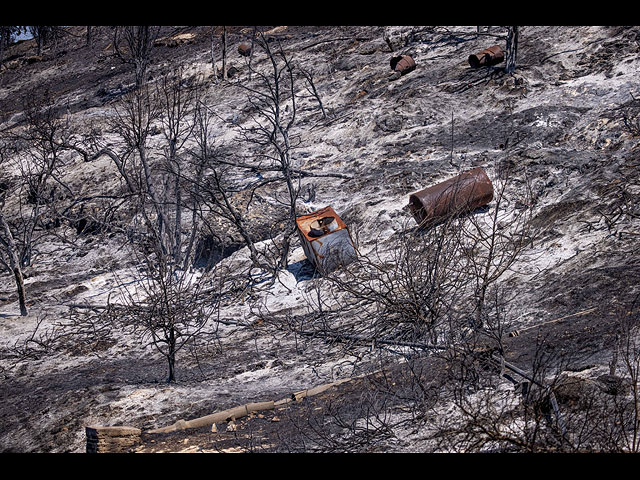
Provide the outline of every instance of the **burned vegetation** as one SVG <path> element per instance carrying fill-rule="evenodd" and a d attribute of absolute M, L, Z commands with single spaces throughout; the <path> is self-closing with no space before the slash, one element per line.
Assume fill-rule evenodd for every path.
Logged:
<path fill-rule="evenodd" d="M 31 40 L 14 41 L 18 26 L 0 28 L 0 227 L 0 304 L 1 352 L 0 452 L 635 452 L 640 449 L 640 348 L 638 120 L 638 27 L 339 27 L 231 26 L 204 27 L 33 27 Z"/>

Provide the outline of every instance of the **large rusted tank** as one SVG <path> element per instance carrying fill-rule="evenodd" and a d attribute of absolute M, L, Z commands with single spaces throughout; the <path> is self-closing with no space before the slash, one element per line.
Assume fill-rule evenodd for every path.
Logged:
<path fill-rule="evenodd" d="M 479 52 L 475 54 L 470 55 L 468 60 L 471 67 L 476 68 L 483 66 L 491 66 L 501 62 L 504 60 L 504 52 L 499 45 L 494 45 Z"/>
<path fill-rule="evenodd" d="M 467 213 L 486 205 L 493 199 L 493 185 L 483 168 L 474 168 L 459 175 L 410 195 L 408 208 L 419 225 L 424 226 L 436 223 L 448 216 Z"/>
<path fill-rule="evenodd" d="M 296 218 L 297 227 L 303 248 L 308 260 L 323 274 L 328 273 L 355 260 L 356 254 L 353 242 L 347 227 L 332 207 L 328 206 L 317 211 Z"/>

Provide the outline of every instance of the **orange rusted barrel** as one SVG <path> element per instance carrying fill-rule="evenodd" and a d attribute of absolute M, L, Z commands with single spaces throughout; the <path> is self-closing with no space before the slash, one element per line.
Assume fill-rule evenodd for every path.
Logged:
<path fill-rule="evenodd" d="M 390 63 L 391 69 L 403 75 L 412 71 L 416 68 L 416 64 L 412 57 L 405 55 L 400 55 L 391 58 Z"/>
<path fill-rule="evenodd" d="M 459 175 L 410 195 L 408 207 L 417 223 L 422 226 L 437 222 L 448 216 L 470 212 L 489 203 L 493 198 L 493 185 L 483 168 L 474 168 Z"/>
<path fill-rule="evenodd" d="M 489 66 L 494 65 L 503 61 L 504 59 L 504 52 L 499 45 L 494 45 L 475 54 L 469 56 L 468 60 L 471 67 L 476 68 L 483 66 Z"/>

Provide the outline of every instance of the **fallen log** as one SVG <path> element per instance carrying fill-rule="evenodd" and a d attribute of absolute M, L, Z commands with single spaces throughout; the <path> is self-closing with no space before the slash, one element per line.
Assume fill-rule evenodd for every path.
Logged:
<path fill-rule="evenodd" d="M 89 426 L 85 428 L 87 441 L 86 442 L 86 453 L 126 453 L 132 451 L 141 442 L 141 430 L 137 428 L 124 426 L 120 427 L 104 426 Z"/>
<path fill-rule="evenodd" d="M 325 391 L 331 388 L 352 379 L 344 379 L 340 380 L 301 391 L 292 394 L 291 399 L 295 401 L 299 401 L 304 398 L 316 395 Z"/>
<path fill-rule="evenodd" d="M 181 419 L 171 425 L 148 431 L 147 433 L 167 433 L 190 428 L 196 428 L 223 422 L 229 422 L 243 417 L 256 412 L 274 409 L 274 408 L 285 405 L 294 401 L 299 401 L 304 398 L 319 394 L 333 387 L 351 380 L 350 378 L 340 380 L 294 393 L 289 397 L 276 401 L 270 401 L 250 403 L 191 420 L 188 421 Z"/>
<path fill-rule="evenodd" d="M 202 417 L 187 421 L 183 420 L 179 420 L 171 425 L 157 429 L 151 430 L 147 433 L 165 433 L 192 428 L 196 428 L 221 422 L 227 422 L 232 421 L 258 411 L 269 410 L 275 408 L 275 401 L 266 401 L 246 404 Z"/>

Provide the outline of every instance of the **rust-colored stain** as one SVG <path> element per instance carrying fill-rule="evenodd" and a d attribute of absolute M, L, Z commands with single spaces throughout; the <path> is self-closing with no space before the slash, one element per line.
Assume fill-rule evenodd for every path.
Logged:
<path fill-rule="evenodd" d="M 467 213 L 487 204 L 493 199 L 493 186 L 485 171 L 481 168 L 476 168 L 410 195 L 408 207 L 418 224 L 422 226 L 440 220 L 449 215 Z"/>
<path fill-rule="evenodd" d="M 483 66 L 489 66 L 494 65 L 503 61 L 504 59 L 504 52 L 499 45 L 494 45 L 479 52 L 475 54 L 469 56 L 468 60 L 471 67 L 476 68 Z"/>

